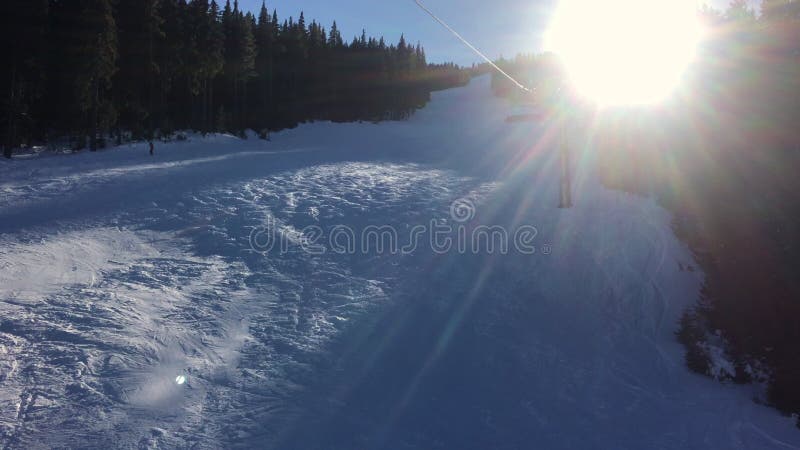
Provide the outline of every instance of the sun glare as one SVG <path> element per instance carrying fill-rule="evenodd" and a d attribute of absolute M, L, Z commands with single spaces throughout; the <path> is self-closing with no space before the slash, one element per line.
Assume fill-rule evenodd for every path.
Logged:
<path fill-rule="evenodd" d="M 691 0 L 561 0 L 545 37 L 545 50 L 554 52 L 562 58 L 572 82 L 580 93 L 604 105 L 655 103 L 663 99 L 675 88 L 694 54 L 701 32 L 695 12 L 695 2 Z"/>

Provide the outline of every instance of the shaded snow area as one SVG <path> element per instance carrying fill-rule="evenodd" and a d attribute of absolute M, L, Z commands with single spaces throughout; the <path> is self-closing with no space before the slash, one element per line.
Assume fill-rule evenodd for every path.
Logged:
<path fill-rule="evenodd" d="M 592 147 L 576 134 L 574 209 L 557 209 L 558 166 L 553 126 L 528 122 L 506 123 L 507 105 L 491 96 L 488 79 L 480 78 L 464 88 L 435 93 L 430 104 L 406 122 L 305 125 L 273 135 L 272 142 L 217 135 L 158 145 L 152 158 L 143 143 L 95 153 L 0 161 L 0 448 L 30 448 L 530 449 L 683 449 L 687 448 L 774 449 L 799 448 L 800 434 L 790 419 L 752 401 L 754 389 L 724 384 L 689 373 L 674 334 L 681 312 L 698 298 L 703 274 L 680 269 L 695 264 L 686 247 L 672 236 L 670 215 L 649 199 L 602 188 L 594 174 Z M 455 243 L 448 250 L 431 244 L 427 233 L 408 252 L 358 245 L 351 251 L 334 251 L 330 238 L 339 230 L 394 229 L 403 247 L 417 226 L 449 226 Z M 508 251 L 457 244 L 459 233 L 469 236 L 483 225 L 506 231 L 512 239 Z M 525 252 L 513 244 L 514 231 L 531 230 Z M 310 247 L 309 229 L 323 237 Z"/>

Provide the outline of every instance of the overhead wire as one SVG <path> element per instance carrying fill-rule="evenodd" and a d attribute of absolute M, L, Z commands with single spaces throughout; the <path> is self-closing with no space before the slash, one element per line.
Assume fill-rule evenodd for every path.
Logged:
<path fill-rule="evenodd" d="M 516 85 L 517 87 L 526 92 L 532 92 L 532 90 L 521 83 L 502 69 L 482 52 L 444 21 L 440 18 L 422 3 L 421 0 L 414 0 L 418 7 L 420 8 L 429 15 L 437 22 L 452 34 L 499 73 Z"/>

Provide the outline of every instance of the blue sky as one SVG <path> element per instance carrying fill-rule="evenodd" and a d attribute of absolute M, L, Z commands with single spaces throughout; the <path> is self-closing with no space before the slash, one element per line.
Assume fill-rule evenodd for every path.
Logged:
<path fill-rule="evenodd" d="M 413 0 L 273 0 L 266 3 L 270 10 L 276 8 L 281 21 L 291 15 L 296 18 L 303 9 L 307 21 L 315 18 L 328 28 L 334 18 L 347 41 L 366 27 L 368 35 L 383 35 L 389 42 L 397 42 L 402 32 L 412 42 L 421 41 L 431 62 L 453 61 L 462 64 L 470 64 L 478 58 L 416 6 Z M 491 57 L 512 56 L 519 52 L 531 52 L 540 46 L 539 33 L 547 22 L 554 0 L 424 0 L 426 5 Z M 240 6 L 244 9 L 259 10 L 262 0 L 240 0 Z"/>
<path fill-rule="evenodd" d="M 297 18 L 302 9 L 307 20 L 316 19 L 329 28 L 331 22 L 335 19 L 346 40 L 350 41 L 355 34 L 360 35 L 362 28 L 366 28 L 369 35 L 384 36 L 389 42 L 397 42 L 402 32 L 412 42 L 420 41 L 425 47 L 430 62 L 453 61 L 460 64 L 471 64 L 477 57 L 417 7 L 413 0 L 267 0 L 267 7 L 271 10 L 276 7 L 281 21 L 290 16 Z M 490 57 L 513 56 L 520 52 L 531 52 L 541 50 L 541 38 L 557 0 L 423 0 L 427 6 Z M 257 12 L 262 0 L 240 0 L 240 7 Z M 725 5 L 729 0 L 712 0 L 715 6 Z"/>

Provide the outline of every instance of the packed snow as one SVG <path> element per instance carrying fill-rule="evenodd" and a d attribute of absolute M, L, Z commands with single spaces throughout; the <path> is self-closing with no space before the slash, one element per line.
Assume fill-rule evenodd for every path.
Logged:
<path fill-rule="evenodd" d="M 46 155 L 0 162 L 0 444 L 4 448 L 416 448 L 683 449 L 687 448 L 774 449 L 800 448 L 800 432 L 790 419 L 753 401 L 755 388 L 722 384 L 688 372 L 674 334 L 681 312 L 697 300 L 702 280 L 688 249 L 672 234 L 670 214 L 650 199 L 603 188 L 594 173 L 591 144 L 581 134 L 570 136 L 584 150 L 575 156 L 574 209 L 558 209 L 557 138 L 548 123 L 507 123 L 508 104 L 492 96 L 485 76 L 462 88 L 435 93 L 429 105 L 404 122 L 335 124 L 313 123 L 272 135 L 272 141 L 216 135 L 157 145 L 154 158 L 141 143 L 90 154 Z M 305 229 L 312 226 L 326 234 L 342 226 L 352 230 L 390 226 L 405 236 L 413 227 L 432 223 L 471 230 L 482 225 L 516 229 L 532 226 L 534 251 L 440 251 L 432 245 L 419 245 L 411 251 L 309 251 Z M 265 248 L 258 238 L 272 235 L 285 248 Z"/>

